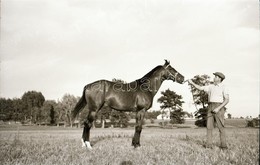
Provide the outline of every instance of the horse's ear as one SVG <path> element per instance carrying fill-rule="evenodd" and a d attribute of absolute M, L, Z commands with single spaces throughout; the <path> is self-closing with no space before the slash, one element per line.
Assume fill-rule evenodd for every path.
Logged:
<path fill-rule="evenodd" d="M 166 66 L 170 64 L 170 61 L 169 61 L 165 59 L 165 63 L 164 66 Z"/>

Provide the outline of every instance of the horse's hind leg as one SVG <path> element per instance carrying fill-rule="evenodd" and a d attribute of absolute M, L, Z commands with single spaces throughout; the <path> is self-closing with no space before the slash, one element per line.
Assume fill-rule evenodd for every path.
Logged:
<path fill-rule="evenodd" d="M 94 111 L 90 112 L 89 113 L 86 120 L 84 121 L 84 125 L 82 137 L 83 146 L 85 146 L 90 149 L 92 149 L 92 148 L 89 141 L 90 135 L 90 130 L 93 124 L 94 119 L 95 121 L 96 112 Z"/>

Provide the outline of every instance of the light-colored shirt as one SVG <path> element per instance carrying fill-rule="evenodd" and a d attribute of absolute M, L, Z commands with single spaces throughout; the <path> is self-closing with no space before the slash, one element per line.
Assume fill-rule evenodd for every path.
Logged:
<path fill-rule="evenodd" d="M 224 97 L 229 94 L 227 89 L 224 84 L 221 83 L 217 85 L 212 84 L 205 86 L 202 87 L 204 91 L 208 94 L 208 101 L 211 102 L 222 103 L 224 101 Z"/>

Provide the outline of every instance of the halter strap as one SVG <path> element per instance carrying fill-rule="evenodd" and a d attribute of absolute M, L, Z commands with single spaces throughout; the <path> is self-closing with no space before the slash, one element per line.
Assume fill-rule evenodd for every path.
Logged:
<path fill-rule="evenodd" d="M 178 74 L 178 73 L 177 71 L 175 75 L 174 75 L 168 70 L 167 69 L 170 65 L 169 63 L 168 65 L 164 67 L 165 66 L 163 66 L 166 71 L 172 76 L 176 79 L 176 78 Z"/>
<path fill-rule="evenodd" d="M 170 65 L 169 63 L 168 65 L 163 68 L 167 69 Z"/>

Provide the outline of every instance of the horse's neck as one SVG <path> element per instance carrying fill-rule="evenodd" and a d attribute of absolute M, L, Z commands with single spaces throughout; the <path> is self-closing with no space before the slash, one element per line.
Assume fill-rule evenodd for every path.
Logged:
<path fill-rule="evenodd" d="M 149 86 L 150 91 L 153 95 L 154 96 L 158 91 L 161 86 L 163 81 L 162 82 L 161 76 L 158 76 L 154 75 L 149 78 L 149 82 L 150 88 Z"/>

